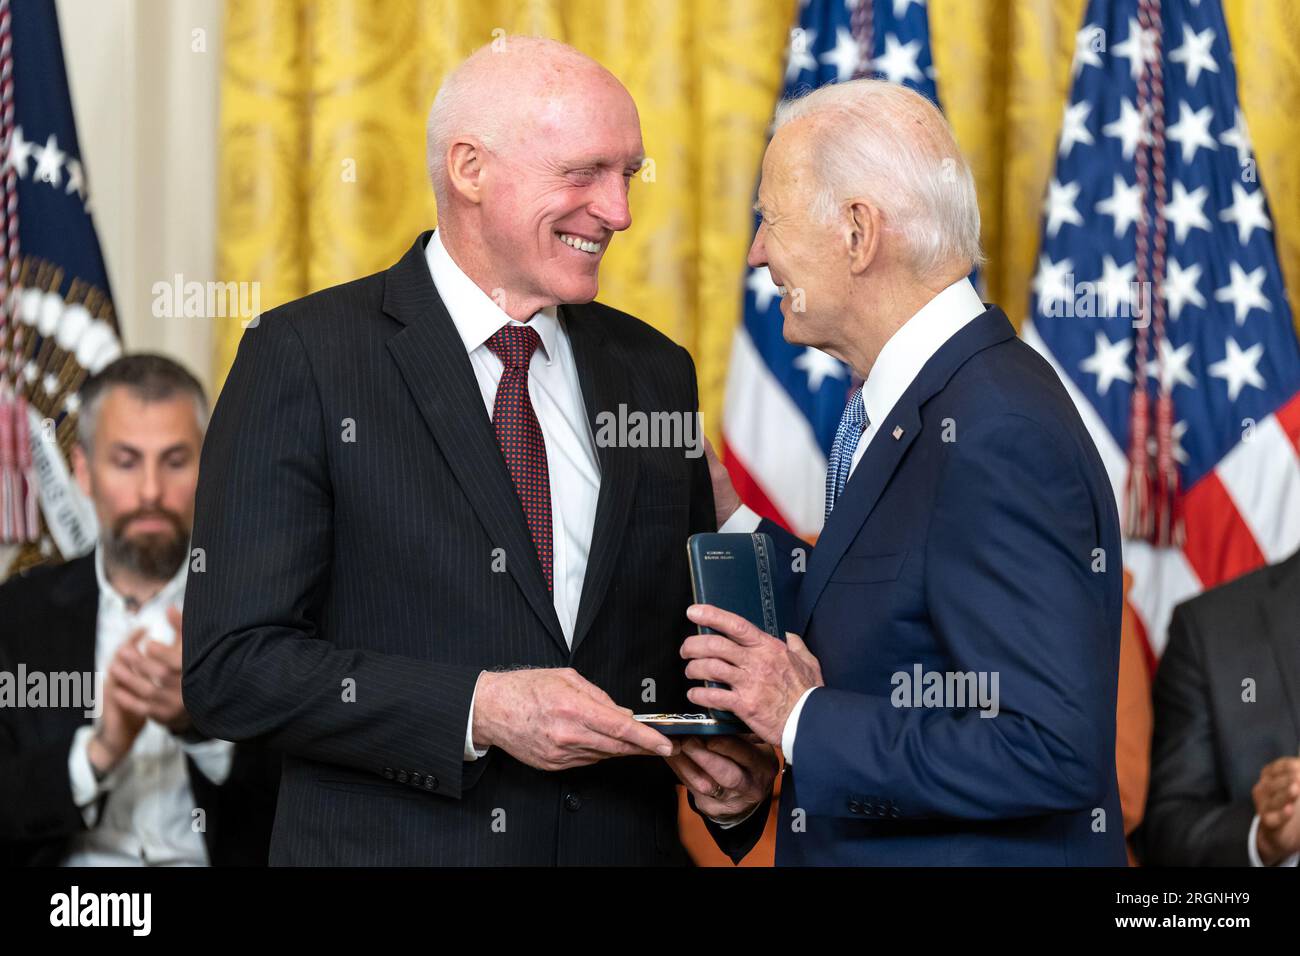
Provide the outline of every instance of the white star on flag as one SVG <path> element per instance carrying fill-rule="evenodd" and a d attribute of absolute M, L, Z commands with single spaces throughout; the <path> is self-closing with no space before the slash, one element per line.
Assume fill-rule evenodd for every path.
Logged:
<path fill-rule="evenodd" d="M 1188 426 L 1187 420 L 1181 420 L 1173 423 L 1171 430 L 1171 436 L 1172 456 L 1176 462 L 1186 464 L 1188 457 L 1182 445 L 1182 439 L 1186 433 Z M 1154 458 L 1158 453 L 1158 439 L 1156 434 L 1152 433 L 1149 437 L 1147 443 L 1148 452 Z"/>
<path fill-rule="evenodd" d="M 1268 217 L 1264 210 L 1264 193 L 1258 189 L 1250 193 L 1235 180 L 1232 184 L 1233 198 L 1232 205 L 1222 210 L 1219 215 L 1220 220 L 1227 222 L 1236 222 L 1239 240 L 1243 245 L 1247 243 L 1255 228 L 1261 228 L 1271 232 L 1271 225 Z"/>
<path fill-rule="evenodd" d="M 1128 186 L 1122 175 L 1116 173 L 1113 177 L 1113 188 L 1110 196 L 1096 203 L 1095 208 L 1097 212 L 1114 217 L 1114 234 L 1117 239 L 1122 237 L 1130 226 L 1141 218 L 1141 191 L 1137 184 Z"/>
<path fill-rule="evenodd" d="M 1139 142 L 1150 143 L 1150 135 L 1141 115 L 1133 103 L 1127 97 L 1120 100 L 1120 116 L 1101 128 L 1105 136 L 1120 139 L 1122 155 L 1127 160 L 1133 159 Z"/>
<path fill-rule="evenodd" d="M 1192 228 L 1197 228 L 1209 231 L 1211 225 L 1202 208 L 1208 195 L 1208 187 L 1202 186 L 1189 193 L 1181 181 L 1173 181 L 1173 199 L 1164 206 L 1165 218 L 1174 224 L 1176 238 L 1179 243 L 1183 243 Z"/>
<path fill-rule="evenodd" d="M 1182 267 L 1172 255 L 1167 261 L 1167 269 L 1166 276 L 1160 290 L 1167 302 L 1171 316 L 1175 320 L 1179 319 L 1183 306 L 1190 303 L 1200 308 L 1206 308 L 1206 301 L 1197 286 L 1202 273 L 1202 266 L 1198 263 L 1194 263 L 1186 268 Z"/>
<path fill-rule="evenodd" d="M 1180 106 L 1180 115 L 1177 123 L 1167 128 L 1168 138 L 1180 143 L 1182 148 L 1182 159 L 1185 164 L 1193 163 L 1197 148 L 1217 149 L 1216 140 L 1209 134 L 1209 127 L 1213 117 L 1213 107 L 1208 105 L 1197 111 L 1192 111 L 1187 101 L 1181 101 Z"/>
<path fill-rule="evenodd" d="M 841 27 L 836 30 L 836 45 L 824 53 L 819 58 L 822 63 L 834 65 L 837 75 L 836 82 L 842 82 L 851 78 L 857 70 L 860 60 L 861 51 L 858 43 L 853 37 L 850 31 Z"/>
<path fill-rule="evenodd" d="M 1262 287 L 1266 274 L 1265 268 L 1261 265 L 1247 274 L 1237 261 L 1229 263 L 1230 275 L 1229 284 L 1216 290 L 1214 295 L 1217 302 L 1233 302 L 1235 322 L 1242 326 L 1252 308 L 1259 308 L 1264 311 L 1271 311 L 1271 306 L 1267 298 L 1262 292 Z"/>
<path fill-rule="evenodd" d="M 44 147 L 36 147 L 35 152 L 37 164 L 33 172 L 33 180 L 45 182 L 57 187 L 62 183 L 62 167 L 63 161 L 67 154 L 59 149 L 55 135 L 51 133 L 48 137 Z"/>
<path fill-rule="evenodd" d="M 1159 341 L 1157 364 L 1148 363 L 1146 373 L 1148 379 L 1152 378 L 1158 368 L 1160 375 L 1159 380 L 1162 389 L 1184 385 L 1192 388 L 1196 387 L 1196 380 L 1189 370 L 1189 366 L 1193 351 L 1193 343 L 1189 342 L 1175 349 L 1167 337 Z"/>
<path fill-rule="evenodd" d="M 1183 45 L 1170 52 L 1169 59 L 1174 62 L 1184 63 L 1188 77 L 1188 84 L 1194 86 L 1199 78 L 1201 71 L 1219 72 L 1218 65 L 1209 52 L 1215 35 L 1212 29 L 1208 28 L 1198 34 L 1185 22 L 1183 26 L 1184 40 Z"/>
<path fill-rule="evenodd" d="M 1086 125 L 1091 106 L 1088 102 L 1079 102 L 1068 107 L 1065 114 L 1059 147 L 1059 155 L 1068 156 L 1075 144 L 1080 143 L 1091 146 L 1095 140 Z"/>
<path fill-rule="evenodd" d="M 786 83 L 793 82 L 803 70 L 815 70 L 817 64 L 811 52 L 815 45 L 817 31 L 809 29 L 796 28 L 791 31 L 787 54 Z"/>
<path fill-rule="evenodd" d="M 793 360 L 792 365 L 808 375 L 808 388 L 814 391 L 819 390 L 823 382 L 827 377 L 836 378 L 844 378 L 844 371 L 839 361 L 827 354 L 811 347 L 807 347 L 802 354 Z"/>
<path fill-rule="evenodd" d="M 1062 224 L 1066 222 L 1082 226 L 1083 219 L 1074 204 L 1080 190 L 1079 183 L 1060 184 L 1055 178 L 1049 182 L 1049 192 L 1044 208 L 1048 218 L 1046 230 L 1049 237 L 1055 237 Z"/>
<path fill-rule="evenodd" d="M 765 266 L 751 270 L 746 282 L 747 288 L 754 294 L 758 311 L 765 311 L 769 308 L 772 298 L 779 295 L 778 288 L 771 278 L 769 268 Z"/>
<path fill-rule="evenodd" d="M 1033 281 L 1033 291 L 1038 295 L 1038 310 L 1046 315 L 1053 311 L 1048 307 L 1053 303 L 1071 298 L 1073 294 L 1072 284 L 1067 279 L 1073 272 L 1073 261 L 1067 257 L 1059 263 L 1054 263 L 1044 254 L 1040 254 L 1038 271 Z"/>
<path fill-rule="evenodd" d="M 895 34 L 887 34 L 885 40 L 885 52 L 874 59 L 874 67 L 893 83 L 900 84 L 908 80 L 919 83 L 924 79 L 917 62 L 921 49 L 920 40 L 912 40 L 905 44 L 900 44 Z"/>
<path fill-rule="evenodd" d="M 1133 80 L 1138 80 L 1143 68 L 1143 63 L 1153 61 L 1155 57 L 1155 37 L 1153 31 L 1141 29 L 1139 21 L 1131 16 L 1128 20 L 1129 34 L 1123 42 L 1114 45 L 1112 51 L 1117 56 L 1130 60 L 1130 73 Z"/>
<path fill-rule="evenodd" d="M 1239 106 L 1235 111 L 1235 119 L 1234 126 L 1220 134 L 1219 140 L 1223 145 L 1235 148 L 1238 154 L 1238 166 L 1245 167 L 1250 157 L 1251 145 L 1245 119 Z"/>
<path fill-rule="evenodd" d="M 68 177 L 65 194 L 76 192 L 84 203 L 86 197 L 86 190 L 82 166 L 78 160 L 74 158 L 67 161 Z"/>
<path fill-rule="evenodd" d="M 6 153 L 4 168 L 14 168 L 19 178 L 24 178 L 28 175 L 27 163 L 35 144 L 24 140 L 21 126 L 16 126 L 12 134 Z"/>
<path fill-rule="evenodd" d="M 1208 366 L 1208 374 L 1226 380 L 1229 400 L 1235 402 L 1243 387 L 1247 385 L 1261 390 L 1265 388 L 1266 382 L 1257 369 L 1258 363 L 1263 354 L 1264 348 L 1263 343 L 1258 343 L 1243 351 L 1232 337 L 1227 337 L 1226 342 L 1226 357 Z"/>
<path fill-rule="evenodd" d="M 1102 28 L 1094 24 L 1087 24 L 1076 33 L 1074 57 L 1072 63 L 1072 76 L 1076 77 L 1084 66 L 1092 66 L 1101 67 L 1102 63 L 1098 51 L 1098 47 L 1104 49 L 1105 36 Z"/>
<path fill-rule="evenodd" d="M 1103 276 L 1094 283 L 1100 300 L 1101 315 L 1114 316 L 1119 314 L 1121 306 L 1127 306 L 1129 315 L 1134 315 L 1136 306 L 1134 284 L 1136 276 L 1136 260 L 1123 266 L 1118 266 L 1110 255 L 1106 253 L 1103 257 Z"/>
<path fill-rule="evenodd" d="M 1132 339 L 1124 338 L 1112 344 L 1104 333 L 1099 330 L 1095 332 L 1095 350 L 1093 354 L 1081 361 L 1080 368 L 1084 371 L 1098 375 L 1097 388 L 1100 395 L 1105 396 L 1114 380 L 1133 382 L 1133 375 L 1128 363 L 1128 356 L 1132 347 Z"/>

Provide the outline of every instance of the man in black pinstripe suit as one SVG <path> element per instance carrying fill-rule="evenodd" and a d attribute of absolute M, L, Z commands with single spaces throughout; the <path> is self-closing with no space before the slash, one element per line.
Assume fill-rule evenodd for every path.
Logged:
<path fill-rule="evenodd" d="M 668 739 L 631 719 L 632 709 L 671 710 L 686 707 L 681 643 L 691 596 L 684 550 L 688 534 L 716 528 L 709 474 L 699 449 L 596 439 L 607 416 L 663 415 L 696 422 L 697 386 L 690 354 L 632 316 L 595 303 L 598 263 L 613 233 L 629 227 L 627 188 L 643 159 L 637 110 L 621 84 L 593 61 L 554 41 L 508 38 L 476 53 L 446 79 L 429 116 L 429 161 L 441 219 L 391 269 L 276 308 L 247 332 L 213 418 L 202 458 L 193 541 L 207 567 L 191 578 L 185 609 L 184 698 L 195 723 L 211 735 L 237 740 L 262 735 L 286 754 L 270 857 L 277 864 L 682 864 Z M 767 790 L 775 757 L 754 749 L 751 778 L 731 781 L 738 790 Z"/>

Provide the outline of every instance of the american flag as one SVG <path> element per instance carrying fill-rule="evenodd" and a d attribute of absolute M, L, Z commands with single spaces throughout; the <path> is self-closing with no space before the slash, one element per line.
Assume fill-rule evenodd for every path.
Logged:
<path fill-rule="evenodd" d="M 90 211 L 87 170 L 82 165 L 55 4 L 0 1 L 0 578 L 38 563 L 76 556 L 93 548 L 97 529 L 93 508 L 76 487 L 69 464 L 75 442 L 79 389 L 84 379 L 120 355 L 122 349 L 107 276 Z"/>
<path fill-rule="evenodd" d="M 824 486 L 827 458 L 851 385 L 851 371 L 838 360 L 815 349 L 785 343 L 777 291 L 766 267 L 746 272 L 743 318 L 733 343 L 723 417 L 723 455 L 734 484 L 746 504 L 803 536 L 816 536 L 824 521 Z M 784 96 L 790 96 L 827 84 L 870 74 L 907 85 L 937 102 L 926 5 L 922 0 L 803 0 L 787 51 Z"/>
<path fill-rule="evenodd" d="M 1201 591 L 1292 553 L 1300 542 L 1300 353 L 1274 245 L 1272 223 L 1239 101 L 1230 39 L 1218 0 L 1091 0 L 1076 41 L 1071 91 L 1044 209 L 1043 238 L 1023 337 L 1051 360 L 1077 405 L 1106 463 L 1129 533 L 1122 559 L 1134 578 L 1130 599 L 1154 656 L 1162 652 L 1173 605 Z M 1161 543 L 1158 528 L 1138 529 L 1142 519 L 1158 518 L 1162 463 L 1177 488 L 1175 519 L 1181 514 L 1183 534 Z M 1143 504 L 1141 483 L 1154 473 L 1156 492 Z"/>

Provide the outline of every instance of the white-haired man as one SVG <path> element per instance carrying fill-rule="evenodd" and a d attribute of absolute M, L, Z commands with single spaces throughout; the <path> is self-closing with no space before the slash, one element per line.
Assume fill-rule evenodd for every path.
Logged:
<path fill-rule="evenodd" d="M 1105 471 L 1070 399 L 1047 362 L 1018 340 L 1001 310 L 983 304 L 967 277 L 979 257 L 979 218 L 972 178 L 945 121 L 931 102 L 900 86 L 862 79 L 829 87 L 782 105 L 764 163 L 758 204 L 763 219 L 748 257 L 784 290 L 802 289 L 806 311 L 783 297 L 784 337 L 791 343 L 816 347 L 848 363 L 865 381 L 851 392 L 828 463 L 825 524 L 800 585 L 793 633 L 783 642 L 712 606 L 693 606 L 687 616 L 723 635 L 689 637 L 682 646 L 687 676 L 731 685 L 688 691 L 696 705 L 729 709 L 786 756 L 776 847 L 777 864 L 1124 865 L 1126 855 L 1113 756 L 1122 583 L 1116 506 Z M 742 507 L 717 461 L 712 463 L 719 523 L 728 531 L 765 530 L 789 551 L 813 548 Z M 701 811 L 717 813 L 712 787 L 740 785 L 748 771 L 740 765 L 687 782 Z M 738 827 L 711 830 L 735 859 L 751 846 L 768 814 L 757 812 Z"/>
<path fill-rule="evenodd" d="M 570 47 L 542 39 L 510 38 L 478 51 L 448 76 L 431 109 L 427 145 L 440 222 L 388 270 L 272 310 L 245 337 L 213 418 L 202 461 L 194 539 L 208 559 L 186 602 L 185 699 L 199 726 L 231 740 L 264 733 L 286 753 L 272 852 L 273 864 L 649 864 L 686 862 L 676 831 L 676 783 L 661 757 L 676 751 L 668 739 L 631 718 L 632 706 L 671 711 L 687 704 L 677 643 L 690 593 L 684 543 L 689 533 L 716 528 L 707 464 L 693 448 L 597 446 L 595 420 L 604 413 L 695 415 L 696 380 L 689 353 L 631 316 L 595 303 L 599 263 L 614 234 L 629 227 L 628 185 L 644 159 L 638 115 L 629 93 L 608 71 Z M 767 783 L 776 758 L 763 754 Z"/>

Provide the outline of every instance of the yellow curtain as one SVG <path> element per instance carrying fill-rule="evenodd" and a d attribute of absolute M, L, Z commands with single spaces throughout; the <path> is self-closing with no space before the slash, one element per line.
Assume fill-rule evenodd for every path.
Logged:
<path fill-rule="evenodd" d="M 330 285 L 388 267 L 436 217 L 425 169 L 423 122 L 442 75 L 472 50 L 506 33 L 543 34 L 567 41 L 599 60 L 623 80 L 638 104 L 652 173 L 632 186 L 633 227 L 613 243 L 602 268 L 601 300 L 639 316 L 690 349 L 696 360 L 706 427 L 716 440 L 733 328 L 738 318 L 752 194 L 798 0 L 475 0 L 227 0 L 222 84 L 218 272 L 223 281 L 258 282 L 263 309 Z M 1039 244 L 1039 213 L 1070 81 L 1070 63 L 1086 0 L 930 0 L 932 39 L 941 99 L 975 171 L 983 216 L 988 296 L 1022 320 Z M 1300 137 L 1300 7 L 1280 0 L 1223 0 L 1239 69 L 1242 100 L 1273 211 L 1282 266 L 1292 289 L 1300 288 L 1300 167 L 1288 158 Z M 238 320 L 228 320 L 217 337 L 214 374 L 223 382 L 242 332 Z"/>
<path fill-rule="evenodd" d="M 300 0 L 272 3 L 232 0 L 227 4 L 219 197 L 218 273 L 224 281 L 259 281 L 263 308 L 390 266 L 436 217 L 425 170 L 424 126 L 428 108 L 445 72 L 476 48 L 506 33 L 544 34 L 567 41 L 607 65 L 625 83 L 639 106 L 648 158 L 654 161 L 632 187 L 633 227 L 613 242 L 602 267 L 600 300 L 640 316 L 691 350 L 696 359 L 706 423 L 717 423 L 750 228 L 754 184 L 773 104 L 781 85 L 783 48 L 797 0 L 664 0 L 651 4 L 597 0 L 430 0 Z M 230 319 L 217 339 L 215 377 L 223 381 L 239 342 L 240 322 Z"/>

